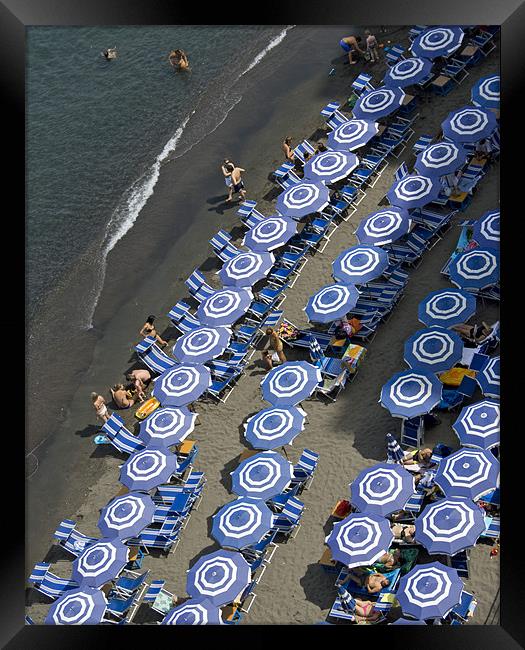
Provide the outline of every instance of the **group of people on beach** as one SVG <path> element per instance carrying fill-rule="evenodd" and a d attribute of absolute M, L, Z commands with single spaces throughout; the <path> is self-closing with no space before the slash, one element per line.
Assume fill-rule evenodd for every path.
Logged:
<path fill-rule="evenodd" d="M 344 37 L 340 40 L 340 45 L 344 51 L 344 52 L 348 54 L 348 60 L 350 65 L 355 65 L 358 60 L 358 55 L 362 55 L 365 59 L 372 64 L 379 62 L 379 50 L 384 46 L 379 43 L 375 35 L 368 29 L 365 32 L 365 49 L 361 49 L 360 44 L 363 42 L 363 38 L 359 35 L 351 35 Z"/>

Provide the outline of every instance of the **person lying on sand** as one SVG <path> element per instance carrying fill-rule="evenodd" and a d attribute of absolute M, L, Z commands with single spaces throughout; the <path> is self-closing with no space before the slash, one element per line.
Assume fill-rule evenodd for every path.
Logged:
<path fill-rule="evenodd" d="M 155 328 L 153 324 L 155 320 L 156 316 L 152 315 L 149 315 L 145 323 L 140 331 L 140 335 L 145 337 L 150 336 L 155 337 L 156 341 L 163 347 L 167 346 L 167 341 L 164 341 L 157 333 Z"/>
<path fill-rule="evenodd" d="M 118 408 L 123 408 L 121 409 L 129 408 L 134 405 L 135 401 L 129 392 L 125 388 L 122 384 L 117 384 L 112 388 L 110 389 L 114 401 Z"/>

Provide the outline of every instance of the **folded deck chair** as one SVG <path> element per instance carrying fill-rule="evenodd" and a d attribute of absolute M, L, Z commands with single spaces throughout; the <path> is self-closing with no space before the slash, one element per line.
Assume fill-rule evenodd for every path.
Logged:
<path fill-rule="evenodd" d="M 135 348 L 140 360 L 155 374 L 160 374 L 177 364 L 176 360 L 165 354 L 157 344 L 154 337 L 148 336 L 139 343 Z"/>
<path fill-rule="evenodd" d="M 195 269 L 185 283 L 191 295 L 196 298 L 200 302 L 209 297 L 215 293 L 211 286 L 207 283 L 205 278 L 201 271 Z"/>
<path fill-rule="evenodd" d="M 53 600 L 61 596 L 68 591 L 79 588 L 79 584 L 71 580 L 61 578 L 49 571 L 50 563 L 41 562 L 36 564 L 28 580 L 32 583 L 33 587 Z"/>
<path fill-rule="evenodd" d="M 190 313 L 190 306 L 185 302 L 181 300 L 176 303 L 171 309 L 168 315 L 169 320 L 175 325 L 185 316 Z"/>

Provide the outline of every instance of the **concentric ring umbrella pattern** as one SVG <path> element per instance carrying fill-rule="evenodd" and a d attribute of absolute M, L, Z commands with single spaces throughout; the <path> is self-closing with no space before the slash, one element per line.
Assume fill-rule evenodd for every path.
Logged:
<path fill-rule="evenodd" d="M 264 378 L 261 383 L 262 394 L 264 399 L 276 407 L 282 407 L 295 406 L 300 402 L 310 397 L 317 385 L 323 380 L 319 368 L 305 361 L 297 361 L 295 362 L 286 362 L 279 366 L 272 369 Z"/>
<path fill-rule="evenodd" d="M 500 107 L 500 75 L 492 75 L 481 78 L 477 81 L 472 88 L 471 98 L 473 103 L 477 106 L 489 109 L 494 109 L 498 110 Z"/>
<path fill-rule="evenodd" d="M 378 89 L 366 91 L 362 93 L 356 102 L 352 110 L 353 117 L 357 119 L 373 121 L 385 117 L 398 109 L 402 104 L 405 97 L 405 94 L 401 88 L 391 88 L 383 87 Z"/>
<path fill-rule="evenodd" d="M 457 419 L 452 426 L 463 446 L 484 449 L 489 449 L 500 444 L 500 405 L 498 401 L 485 399 L 479 402 L 467 406 L 462 409 Z"/>
<path fill-rule="evenodd" d="M 477 449 L 461 448 L 441 461 L 434 477 L 434 482 L 440 487 L 447 497 L 464 497 L 474 500 L 499 486 L 499 462 L 491 452 Z"/>
<path fill-rule="evenodd" d="M 394 538 L 390 526 L 390 522 L 386 518 L 366 513 L 353 513 L 341 521 L 335 523 L 330 534 L 325 541 L 330 548 L 333 560 L 341 562 L 350 568 L 360 566 L 364 566 L 372 564 L 388 550 Z"/>
<path fill-rule="evenodd" d="M 355 233 L 360 244 L 370 244 L 378 246 L 385 245 L 394 242 L 402 236 L 408 233 L 411 226 L 411 222 L 408 211 L 399 207 L 392 206 L 375 212 L 362 219 Z"/>
<path fill-rule="evenodd" d="M 443 136 L 455 142 L 464 143 L 475 143 L 490 136 L 497 127 L 497 120 L 493 112 L 488 109 L 468 105 L 450 113 L 442 123 Z"/>
<path fill-rule="evenodd" d="M 467 153 L 462 145 L 446 141 L 441 141 L 426 148 L 418 155 L 413 168 L 420 174 L 429 177 L 438 177 L 452 173 L 464 165 L 467 159 Z"/>
<path fill-rule="evenodd" d="M 250 566 L 243 556 L 239 553 L 226 550 L 220 550 L 200 557 L 188 572 L 186 587 L 187 593 L 194 599 L 205 598 L 218 607 L 231 603 L 244 591 L 250 582 L 251 573 Z"/>
<path fill-rule="evenodd" d="M 334 183 L 345 178 L 359 166 L 359 158 L 353 153 L 341 151 L 331 151 L 329 150 L 315 155 L 306 162 L 304 166 L 304 178 L 315 182 Z"/>
<path fill-rule="evenodd" d="M 103 536 L 107 538 L 111 538 L 116 537 L 121 539 L 125 539 L 138 536 L 143 529 L 152 523 L 156 505 L 148 494 L 128 492 L 127 494 L 114 498 L 103 508 L 98 522 L 98 526 Z"/>
<path fill-rule="evenodd" d="M 496 284 L 499 280 L 499 252 L 495 249 L 483 249 L 478 247 L 474 249 L 461 253 L 454 258 L 450 264 L 449 268 L 450 278 L 452 282 L 461 288 L 466 289 L 482 289 Z"/>
<path fill-rule="evenodd" d="M 480 247 L 488 249 L 492 248 L 499 249 L 500 243 L 500 210 L 492 210 L 484 213 L 476 222 L 473 227 L 473 239 L 478 243 Z"/>
<path fill-rule="evenodd" d="M 439 562 L 417 565 L 404 576 L 400 580 L 396 596 L 404 614 L 412 616 L 419 620 L 435 618 L 443 618 L 449 610 L 459 604 L 464 586 L 455 569 L 446 566 Z"/>
<path fill-rule="evenodd" d="M 147 444 L 163 445 L 167 447 L 178 444 L 181 442 L 194 430 L 197 414 L 190 411 L 186 406 L 178 407 L 172 407 L 168 406 L 157 409 L 145 420 L 140 425 L 140 438 Z"/>
<path fill-rule="evenodd" d="M 427 59 L 416 57 L 406 58 L 401 60 L 388 69 L 384 77 L 384 84 L 388 87 L 397 87 L 402 88 L 419 83 L 429 76 L 432 70 L 433 64 Z"/>
<path fill-rule="evenodd" d="M 476 374 L 476 380 L 484 396 L 499 399 L 500 395 L 500 356 L 489 358 L 483 366 Z"/>
<path fill-rule="evenodd" d="M 228 345 L 231 337 L 231 330 L 225 327 L 214 327 L 204 326 L 195 329 L 179 337 L 173 347 L 173 354 L 182 364 L 189 364 L 200 365 L 222 354 Z"/>
<path fill-rule="evenodd" d="M 461 323 L 466 323 L 469 319 L 476 311 L 476 297 L 466 291 L 454 288 L 449 289 L 439 290 L 431 292 L 420 303 L 418 307 L 418 319 L 428 327 L 436 325 L 448 328 Z"/>
<path fill-rule="evenodd" d="M 343 123 L 329 133 L 327 141 L 327 146 L 336 151 L 352 151 L 365 145 L 379 132 L 379 124 L 373 121 L 353 119 Z"/>
<path fill-rule="evenodd" d="M 120 482 L 131 490 L 135 490 L 148 491 L 164 483 L 168 482 L 171 477 L 177 470 L 177 456 L 166 450 L 147 448 L 139 452 L 133 453 L 121 467 L 120 476 Z"/>
<path fill-rule="evenodd" d="M 200 303 L 196 313 L 196 317 L 202 325 L 213 327 L 222 326 L 230 326 L 245 314 L 253 299 L 253 294 L 249 288 L 239 288 L 227 287 L 215 293 Z"/>
<path fill-rule="evenodd" d="M 440 182 L 435 178 L 419 175 L 408 175 L 394 183 L 386 195 L 391 205 L 407 209 L 421 208 L 436 199 L 439 195 L 442 188 Z"/>
<path fill-rule="evenodd" d="M 276 209 L 281 215 L 293 218 L 298 220 L 308 215 L 322 210 L 329 204 L 330 198 L 328 189 L 322 182 L 303 181 L 292 186 L 279 195 L 276 202 Z"/>
<path fill-rule="evenodd" d="M 419 371 L 409 370 L 394 374 L 382 388 L 381 393 L 381 404 L 390 411 L 393 416 L 410 418 L 429 413 L 441 401 L 443 384 L 439 380 L 436 375 L 428 371 L 418 370 Z"/>
<path fill-rule="evenodd" d="M 268 252 L 280 247 L 287 243 L 297 232 L 297 224 L 291 219 L 278 215 L 274 215 L 264 219 L 248 230 L 242 243 L 254 252 Z"/>
<path fill-rule="evenodd" d="M 446 497 L 426 506 L 422 512 L 415 520 L 415 540 L 424 546 L 430 554 L 445 554 L 451 556 L 475 545 L 478 538 L 486 529 L 483 511 L 469 499 L 457 497 Z"/>
<path fill-rule="evenodd" d="M 243 460 L 231 474 L 232 478 L 232 491 L 237 495 L 267 500 L 284 491 L 289 485 L 293 477 L 293 468 L 292 464 L 275 451 L 267 451 L 255 455 Z"/>
<path fill-rule="evenodd" d="M 52 604 L 46 617 L 44 623 L 48 625 L 93 625 L 98 624 L 102 621 L 107 605 L 107 600 L 104 594 L 101 590 L 85 586 L 81 588 L 68 591 Z"/>
<path fill-rule="evenodd" d="M 360 244 L 349 248 L 341 253 L 332 264 L 332 273 L 335 280 L 343 283 L 364 284 L 382 275 L 388 266 L 389 262 L 389 257 L 386 251 L 376 246 L 364 244 Z"/>
<path fill-rule="evenodd" d="M 432 60 L 438 57 L 445 57 L 451 54 L 459 48 L 464 37 L 464 33 L 461 28 L 454 26 L 440 26 L 427 29 L 420 33 L 414 40 L 410 48 L 412 52 L 415 56 L 421 57 Z"/>
<path fill-rule="evenodd" d="M 275 259 L 272 253 L 268 252 L 258 253 L 250 251 L 245 253 L 240 253 L 223 265 L 219 272 L 219 277 L 222 283 L 226 287 L 234 286 L 239 287 L 250 287 L 260 280 L 266 277 L 275 263 Z"/>
<path fill-rule="evenodd" d="M 264 409 L 249 419 L 245 426 L 245 436 L 248 443 L 257 449 L 274 449 L 281 446 L 292 443 L 296 436 L 304 430 L 304 425 L 307 414 L 303 409 L 293 406 L 283 408 L 270 408 Z"/>
<path fill-rule="evenodd" d="M 255 498 L 241 497 L 225 505 L 213 516 L 212 535 L 217 542 L 225 548 L 240 550 L 248 546 L 256 544 L 268 533 L 272 526 L 274 515 L 262 499 Z"/>
<path fill-rule="evenodd" d="M 384 463 L 380 463 L 362 471 L 350 485 L 351 503 L 360 511 L 367 514 L 374 514 L 380 516 L 387 516 L 392 513 L 403 509 L 407 502 L 415 491 L 414 479 L 411 473 L 400 465 Z"/>
<path fill-rule="evenodd" d="M 406 340 L 404 351 L 404 359 L 411 368 L 428 370 L 438 373 L 452 368 L 462 357 L 464 344 L 461 338 L 456 332 L 437 326 L 433 326 L 429 328 L 419 330 Z"/>
<path fill-rule="evenodd" d="M 317 323 L 330 323 L 347 315 L 355 306 L 359 298 L 359 293 L 355 286 L 348 284 L 335 283 L 324 287 L 319 290 L 312 296 L 308 300 L 305 311 L 309 321 Z"/>
<path fill-rule="evenodd" d="M 207 389 L 211 384 L 211 373 L 210 369 L 203 365 L 190 365 L 178 364 L 167 370 L 158 377 L 154 385 L 152 393 L 154 397 L 158 399 L 162 406 L 169 407 L 183 407 L 198 399 Z"/>
<path fill-rule="evenodd" d="M 85 586 L 92 587 L 99 587 L 116 577 L 129 561 L 129 547 L 124 545 L 120 540 L 114 539 L 102 539 L 87 546 L 81 555 L 73 561 L 71 579 L 79 583 L 82 588 Z"/>
<path fill-rule="evenodd" d="M 172 609 L 167 613 L 161 623 L 164 625 L 218 625 L 223 624 L 220 608 L 212 603 L 209 599 L 201 597 L 191 599 Z"/>

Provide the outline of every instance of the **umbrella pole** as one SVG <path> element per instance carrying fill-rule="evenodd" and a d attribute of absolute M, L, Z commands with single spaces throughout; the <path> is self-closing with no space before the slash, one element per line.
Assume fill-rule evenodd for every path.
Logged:
<path fill-rule="evenodd" d="M 289 459 L 288 455 L 284 446 L 281 447 L 281 448 L 284 454 L 287 459 L 288 461 Z"/>

